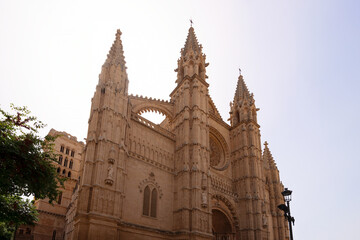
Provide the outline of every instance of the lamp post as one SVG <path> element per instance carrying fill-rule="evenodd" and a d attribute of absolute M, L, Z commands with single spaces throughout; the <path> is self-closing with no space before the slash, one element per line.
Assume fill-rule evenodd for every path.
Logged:
<path fill-rule="evenodd" d="M 290 204 L 292 191 L 287 188 L 285 188 L 285 190 L 281 193 L 283 196 L 286 203 L 286 206 L 285 204 L 281 204 L 277 207 L 281 210 L 285 212 L 284 213 L 285 219 L 287 219 L 289 224 L 290 238 L 290 240 L 293 240 L 292 225 L 295 221 L 294 217 L 291 216 L 290 209 Z"/>

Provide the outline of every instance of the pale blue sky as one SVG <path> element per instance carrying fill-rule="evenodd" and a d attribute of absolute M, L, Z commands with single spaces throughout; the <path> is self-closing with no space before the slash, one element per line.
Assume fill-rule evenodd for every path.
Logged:
<path fill-rule="evenodd" d="M 189 25 L 189 18 L 193 18 L 195 31 L 210 64 L 207 70 L 210 94 L 225 121 L 228 117 L 229 103 L 234 96 L 239 66 L 250 90 L 254 93 L 261 127 L 262 141 L 267 141 L 277 163 L 283 184 L 293 190 L 292 212 L 296 219 L 293 238 L 311 240 L 358 239 L 360 209 L 359 176 L 360 165 L 358 156 L 360 116 L 359 112 L 360 20 L 360 1 L 277 0 L 271 1 L 250 0 L 225 1 L 118 1 L 10 1 L 0 0 L 0 105 L 5 109 L 12 102 L 18 105 L 27 105 L 48 127 L 69 132 L 81 139 L 86 137 L 91 98 L 98 80 L 98 74 L 114 39 L 117 27 L 121 30 L 130 83 L 128 92 L 166 99 L 175 86 L 175 70 L 180 50 L 184 45 Z"/>

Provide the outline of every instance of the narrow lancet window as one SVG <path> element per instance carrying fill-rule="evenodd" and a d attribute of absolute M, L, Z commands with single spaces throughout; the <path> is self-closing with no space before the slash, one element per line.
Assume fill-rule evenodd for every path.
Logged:
<path fill-rule="evenodd" d="M 143 215 L 148 216 L 149 216 L 149 212 L 150 198 L 150 188 L 147 186 L 144 190 L 143 208 Z"/>
<path fill-rule="evenodd" d="M 157 192 L 156 188 L 151 187 L 151 188 L 148 186 L 146 186 L 144 190 L 143 209 L 143 215 L 155 218 L 157 217 Z"/>
<path fill-rule="evenodd" d="M 152 190 L 151 197 L 151 211 L 150 216 L 155 218 L 156 216 L 157 200 L 157 191 L 155 188 Z"/>

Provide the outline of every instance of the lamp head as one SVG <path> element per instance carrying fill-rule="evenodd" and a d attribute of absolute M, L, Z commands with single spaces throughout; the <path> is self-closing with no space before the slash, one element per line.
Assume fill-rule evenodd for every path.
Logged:
<path fill-rule="evenodd" d="M 283 196 L 285 201 L 287 202 L 291 201 L 291 197 L 292 191 L 290 190 L 287 189 L 289 188 L 285 188 L 285 190 L 281 193 Z"/>

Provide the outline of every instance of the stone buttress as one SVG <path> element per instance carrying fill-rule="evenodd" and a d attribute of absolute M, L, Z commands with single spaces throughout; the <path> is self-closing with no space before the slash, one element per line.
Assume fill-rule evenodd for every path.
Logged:
<path fill-rule="evenodd" d="M 176 137 L 175 156 L 175 164 L 174 205 L 174 230 L 187 239 L 211 239 L 211 210 L 209 206 L 209 186 L 206 180 L 209 170 L 209 161 L 210 157 L 209 142 L 208 107 L 208 88 L 209 84 L 206 81 L 206 56 L 202 52 L 202 47 L 197 40 L 192 26 L 189 30 L 185 45 L 181 51 L 181 55 L 178 61 L 176 87 L 170 95 L 171 100 L 174 104 L 174 118 L 170 124 Z"/>
<path fill-rule="evenodd" d="M 76 216 L 75 224 L 74 239 L 116 239 L 117 227 L 115 219 L 121 219 L 123 201 L 124 185 L 125 163 L 127 156 L 127 150 L 126 146 L 128 122 L 129 117 L 128 98 L 128 76 L 127 76 L 120 30 L 116 32 L 116 38 L 103 65 L 98 84 L 92 100 L 88 129 L 87 142 L 84 157 L 84 162 L 82 178 L 80 182 L 79 199 Z"/>
<path fill-rule="evenodd" d="M 261 152 L 260 127 L 257 122 L 257 110 L 253 96 L 249 91 L 245 83 L 242 74 L 238 79 L 237 87 L 233 102 L 231 104 L 230 119 L 232 128 L 230 133 L 231 145 L 232 165 L 234 188 L 238 196 L 238 212 L 240 220 L 240 231 L 241 239 L 255 240 L 259 239 L 267 239 L 267 231 L 262 220 L 262 205 L 265 201 L 264 190 L 265 182 L 263 168 L 261 161 Z"/>

